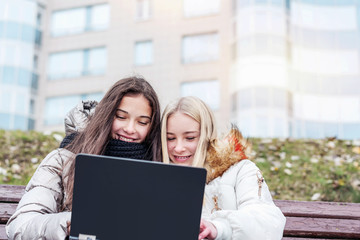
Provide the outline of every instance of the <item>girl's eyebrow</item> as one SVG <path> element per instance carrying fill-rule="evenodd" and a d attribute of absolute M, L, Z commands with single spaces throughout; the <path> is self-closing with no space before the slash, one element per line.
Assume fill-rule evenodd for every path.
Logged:
<path fill-rule="evenodd" d="M 120 109 L 115 110 L 118 112 L 118 111 L 122 112 L 126 114 L 129 114 L 127 111 Z M 138 116 L 141 118 L 148 118 L 151 122 L 151 117 L 143 115 L 144 116 Z"/>
<path fill-rule="evenodd" d="M 186 134 L 190 134 L 195 133 L 199 133 L 199 131 L 195 130 L 193 131 L 187 131 L 183 133 Z M 167 132 L 167 134 L 171 134 L 173 135 L 175 134 L 171 132 Z"/>

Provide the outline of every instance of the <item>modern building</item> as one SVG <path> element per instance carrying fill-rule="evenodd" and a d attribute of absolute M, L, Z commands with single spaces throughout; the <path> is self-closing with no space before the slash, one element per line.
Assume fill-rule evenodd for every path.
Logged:
<path fill-rule="evenodd" d="M 0 128 L 5 129 L 22 129 L 20 130 L 34 129 L 36 120 L 35 106 L 37 101 L 39 68 L 38 70 L 39 56 L 42 48 L 43 14 L 45 10 L 45 5 L 44 1 L 13 0 L 2 0 L 0 3 Z"/>
<path fill-rule="evenodd" d="M 79 1 L 61 0 L 5 0 L 0 3 L 0 71 L 2 78 L 0 82 L 0 128 L 10 129 L 63 130 L 63 119 L 66 112 L 81 100 L 88 99 L 100 100 L 108 88 L 120 78 L 138 74 L 150 81 L 159 95 L 162 109 L 171 100 L 180 96 L 197 95 L 210 105 L 214 111 L 220 130 L 226 129 L 232 121 L 237 124 L 246 136 L 269 137 L 305 137 L 318 138 L 332 136 L 351 139 L 360 138 L 360 38 L 360 1 L 356 0 L 133 0 L 83 0 Z M 14 22 L 33 27 L 31 31 L 17 26 L 18 39 L 14 37 L 14 27 L 8 27 Z M 32 41 L 22 38 L 22 31 L 36 32 Z M 24 3 L 31 7 L 5 10 Z M 26 14 L 13 12 L 21 9 L 27 9 Z M 19 43 L 20 50 L 9 50 L 11 45 L 17 48 Z M 31 81 L 24 76 L 31 71 Z M 16 56 L 7 52 L 18 51 Z M 22 50 L 25 46 L 33 52 Z"/>
<path fill-rule="evenodd" d="M 230 100 L 227 94 L 231 53 L 229 42 L 232 32 L 232 12 L 231 1 L 208 0 L 196 1 L 135 0 L 131 1 L 107 0 L 84 0 L 80 1 L 60 0 L 53 0 L 48 2 L 46 10 L 46 29 L 44 33 L 41 66 L 42 73 L 39 79 L 39 103 L 36 108 L 38 118 L 36 130 L 62 130 L 64 114 L 81 99 L 101 99 L 102 95 L 117 79 L 136 74 L 141 75 L 150 81 L 159 95 L 162 109 L 171 100 L 180 96 L 196 94 L 204 99 L 213 108 L 220 123 L 228 121 L 230 112 Z"/>

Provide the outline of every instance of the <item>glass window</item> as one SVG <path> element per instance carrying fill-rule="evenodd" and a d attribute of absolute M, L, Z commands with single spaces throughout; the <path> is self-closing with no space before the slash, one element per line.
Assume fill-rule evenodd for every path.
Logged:
<path fill-rule="evenodd" d="M 3 129 L 10 129 L 10 116 L 9 114 L 1 113 L 0 114 L 0 128 Z"/>
<path fill-rule="evenodd" d="M 5 23 L 3 22 L 1 22 L 1 17 L 0 18 L 0 37 L 1 39 L 4 35 L 4 32 L 3 34 L 5 27 L 4 29 Z M 1 12 L 0 14 L 1 15 Z"/>
<path fill-rule="evenodd" d="M 61 124 L 63 123 L 63 119 L 67 112 L 71 109 L 81 100 L 80 96 L 75 96 L 55 97 L 46 99 L 45 108 L 45 125 L 54 125 Z"/>
<path fill-rule="evenodd" d="M 40 46 L 42 42 L 41 39 L 42 41 L 42 32 L 38 30 L 35 30 L 35 44 L 36 44 Z"/>
<path fill-rule="evenodd" d="M 271 102 L 270 93 L 270 89 L 268 88 L 263 88 L 259 87 L 255 89 L 255 106 L 257 107 L 266 108 L 270 106 L 270 100 Z"/>
<path fill-rule="evenodd" d="M 28 130 L 34 130 L 35 128 L 35 120 L 34 120 L 30 118 L 28 120 Z"/>
<path fill-rule="evenodd" d="M 220 105 L 220 88 L 219 81 L 215 80 L 211 80 L 209 81 L 208 81 L 185 82 L 181 84 L 181 96 L 195 96 L 201 99 L 207 104 L 214 110 L 218 109 Z"/>
<path fill-rule="evenodd" d="M 255 132 L 256 132 L 255 136 L 260 137 L 269 137 L 269 119 L 267 117 L 263 116 L 257 116 L 255 119 L 256 126 L 255 129 L 256 129 Z"/>
<path fill-rule="evenodd" d="M 305 137 L 308 138 L 318 138 L 322 137 L 321 133 L 320 132 L 321 128 L 321 124 L 316 122 L 306 122 L 304 123 L 305 127 Z"/>
<path fill-rule="evenodd" d="M 3 69 L 3 76 L 2 81 L 3 83 L 14 84 L 15 82 L 16 69 L 12 67 L 4 66 Z"/>
<path fill-rule="evenodd" d="M 240 90 L 238 94 L 238 103 L 239 109 L 236 110 L 239 110 L 249 108 L 253 107 L 252 106 L 252 91 L 249 89 L 245 89 L 247 90 Z"/>
<path fill-rule="evenodd" d="M 32 26 L 28 25 L 24 25 L 26 24 L 22 25 L 21 39 L 24 41 L 31 43 L 33 43 L 35 40 L 35 30 Z"/>
<path fill-rule="evenodd" d="M 339 128 L 337 123 L 323 123 L 324 135 L 324 137 L 332 137 L 337 136 L 335 137 L 340 137 L 339 134 Z"/>
<path fill-rule="evenodd" d="M 219 39 L 217 33 L 212 33 L 210 34 L 192 35 L 183 37 L 182 44 L 182 57 L 183 63 L 194 63 L 205 62 L 219 59 L 218 58 L 219 52 Z"/>
<path fill-rule="evenodd" d="M 75 8 L 77 9 L 72 9 L 57 11 L 52 14 L 51 32 L 53 36 L 59 36 L 63 35 L 79 33 L 84 31 L 86 24 L 86 9 L 84 8 Z"/>
<path fill-rule="evenodd" d="M 153 46 L 152 41 L 141 41 L 135 43 L 135 55 L 134 64 L 138 66 L 148 65 L 153 63 Z"/>
<path fill-rule="evenodd" d="M 35 101 L 32 99 L 31 98 L 29 108 L 29 112 L 30 114 L 34 114 L 35 112 Z"/>
<path fill-rule="evenodd" d="M 26 107 L 28 104 L 28 100 L 30 100 L 26 98 L 24 94 L 20 93 L 18 93 L 17 95 L 16 93 L 15 106 L 15 112 L 18 113 L 23 114 L 27 114 L 27 110 Z"/>
<path fill-rule="evenodd" d="M 94 101 L 100 102 L 104 95 L 102 92 L 98 92 L 100 93 L 95 93 L 85 94 L 81 96 L 81 99 L 84 100 L 96 100 Z"/>
<path fill-rule="evenodd" d="M 63 124 L 63 119 L 67 112 L 73 108 L 79 101 L 84 100 L 93 100 L 100 101 L 103 95 L 102 93 L 89 93 L 91 94 L 75 95 L 56 97 L 54 97 L 46 99 L 45 108 L 45 125 L 52 125 Z"/>
<path fill-rule="evenodd" d="M 110 16 L 110 9 L 108 4 L 103 4 L 99 5 L 95 5 L 86 7 L 70 9 L 53 12 L 52 17 L 51 32 L 53 36 L 60 36 L 64 35 L 75 34 L 87 31 L 96 31 L 106 29 L 108 28 Z"/>
<path fill-rule="evenodd" d="M 89 29 L 93 31 L 108 29 L 110 11 L 109 6 L 108 4 L 101 4 L 103 5 L 98 5 L 92 6 L 91 11 L 91 15 L 89 23 L 86 24 L 90 25 Z"/>
<path fill-rule="evenodd" d="M 14 125 L 13 129 L 26 130 L 28 125 L 28 119 L 26 117 L 19 115 L 15 115 L 14 118 Z"/>
<path fill-rule="evenodd" d="M 334 5 L 324 6 L 320 6 L 313 4 L 306 4 L 296 1 L 292 1 L 291 12 L 291 20 L 292 24 L 306 28 L 321 30 L 337 31 L 348 30 L 357 30 L 357 22 L 356 18 L 357 14 L 357 10 L 355 5 L 341 6 L 337 5 L 335 8 Z M 338 20 L 341 19 L 341 21 Z"/>
<path fill-rule="evenodd" d="M 288 128 L 287 121 L 287 120 L 283 118 L 274 118 L 273 121 L 273 133 L 271 137 L 285 137 L 287 136 L 286 132 L 287 126 Z"/>
<path fill-rule="evenodd" d="M 107 63 L 107 53 L 105 48 L 96 48 L 92 49 L 89 49 L 72 51 L 56 53 L 51 54 L 49 58 L 48 76 L 50 80 L 65 78 L 70 78 L 79 77 L 85 75 L 93 75 L 104 74 L 106 69 Z"/>
<path fill-rule="evenodd" d="M 151 0 L 137 0 L 136 3 L 136 11 L 137 9 L 136 15 L 136 19 L 139 20 L 146 20 L 150 18 L 152 13 L 151 12 Z"/>
<path fill-rule="evenodd" d="M 32 73 L 30 71 L 23 69 L 18 69 L 18 84 L 21 86 L 29 87 L 31 84 Z"/>
<path fill-rule="evenodd" d="M 37 90 L 38 88 L 38 78 L 39 78 L 37 74 L 33 73 L 32 76 L 31 84 L 31 88 Z"/>
<path fill-rule="evenodd" d="M 282 89 L 274 88 L 273 91 L 273 106 L 279 108 L 285 109 L 287 105 L 288 101 L 288 95 L 286 91 Z"/>
<path fill-rule="evenodd" d="M 87 74 L 94 75 L 104 74 L 106 69 L 107 63 L 107 52 L 105 48 L 96 48 L 94 49 L 90 49 L 87 56 L 88 56 L 88 59 L 85 59 L 84 62 L 87 62 L 88 66 L 85 67 Z"/>
<path fill-rule="evenodd" d="M 343 124 L 343 138 L 348 139 L 359 139 L 360 137 L 360 124 L 358 123 L 351 123 L 347 124 Z"/>
<path fill-rule="evenodd" d="M 33 1 L 21 1 L 20 3 L 18 2 L 17 4 L 18 6 L 16 7 L 20 9 L 19 10 L 21 18 L 20 22 L 23 23 L 29 24 L 32 26 L 36 26 L 36 18 L 37 6 L 37 2 Z M 20 5 L 18 5 L 19 4 L 21 4 L 21 8 Z"/>
<path fill-rule="evenodd" d="M 49 78 L 50 80 L 62 78 L 67 78 L 78 77 L 82 75 L 83 71 L 83 51 L 79 50 L 77 51 L 76 51 L 56 53 L 51 54 L 49 58 Z"/>
<path fill-rule="evenodd" d="M 312 73 L 317 73 L 326 75 L 333 74 L 345 74 L 354 75 L 359 74 L 359 57 L 358 50 L 350 49 L 352 50 L 333 50 L 313 49 L 296 46 L 293 46 L 291 50 L 293 57 L 292 59 L 293 63 L 294 69 L 301 71 L 304 71 Z"/>
<path fill-rule="evenodd" d="M 1 96 L 0 94 L 1 99 L 0 106 L 0 110 L 7 112 L 9 112 L 11 107 L 11 104 L 10 105 L 9 102 L 11 103 L 12 102 L 12 96 L 11 92 L 4 89 L 1 92 Z"/>
<path fill-rule="evenodd" d="M 185 17 L 203 16 L 211 14 L 218 13 L 220 8 L 220 0 L 183 0 L 184 8 L 184 13 Z"/>
<path fill-rule="evenodd" d="M 21 25 L 15 22 L 7 22 L 6 30 L 5 33 L 5 37 L 11 39 L 19 39 L 21 27 Z"/>

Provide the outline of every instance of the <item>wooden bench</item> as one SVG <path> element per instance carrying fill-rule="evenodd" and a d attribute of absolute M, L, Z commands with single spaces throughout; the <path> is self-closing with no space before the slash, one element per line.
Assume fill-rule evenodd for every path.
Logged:
<path fill-rule="evenodd" d="M 360 239 L 360 203 L 319 202 L 294 201 L 284 200 L 274 200 L 275 204 L 282 210 L 287 219 L 283 240 L 294 240 L 315 239 L 319 240 L 323 239 Z M 15 212 L 17 204 L 24 193 L 25 186 L 0 185 L 0 240 L 7 239 L 5 229 L 5 225 L 11 215 Z"/>

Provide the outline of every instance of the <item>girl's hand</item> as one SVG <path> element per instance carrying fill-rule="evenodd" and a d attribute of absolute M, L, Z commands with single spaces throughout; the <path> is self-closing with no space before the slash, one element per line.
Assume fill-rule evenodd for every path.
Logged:
<path fill-rule="evenodd" d="M 200 231 L 198 239 L 200 240 L 205 238 L 211 240 L 215 239 L 217 236 L 217 230 L 215 226 L 211 223 L 205 220 L 201 219 L 200 226 Z"/>
<path fill-rule="evenodd" d="M 67 221 L 67 227 L 68 235 L 70 235 L 71 222 L 69 221 Z"/>

